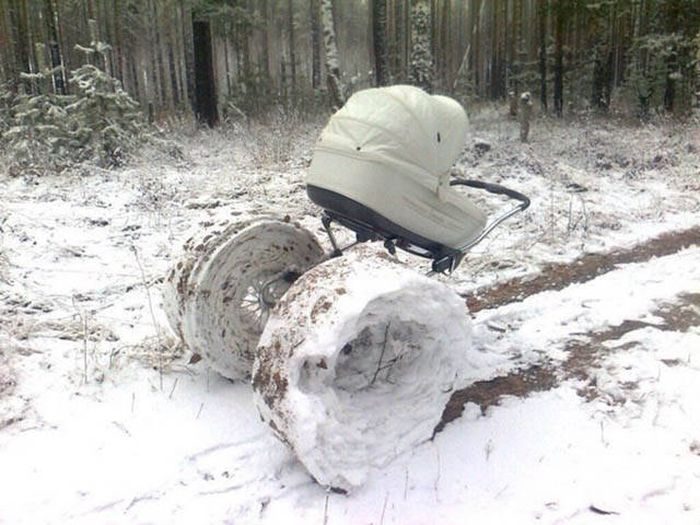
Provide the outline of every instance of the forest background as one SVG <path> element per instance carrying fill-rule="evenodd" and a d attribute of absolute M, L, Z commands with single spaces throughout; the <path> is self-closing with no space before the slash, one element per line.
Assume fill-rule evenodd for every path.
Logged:
<path fill-rule="evenodd" d="M 433 92 L 450 95 L 467 104 L 507 98 L 529 90 L 540 111 L 562 116 L 588 110 L 645 119 L 661 114 L 684 118 L 697 106 L 700 88 L 700 2 L 694 0 L 49 0 L 0 0 L 0 134 L 40 123 L 27 114 L 32 96 L 70 97 L 61 102 L 51 98 L 49 108 L 58 113 L 97 91 L 109 94 L 92 107 L 117 106 L 119 115 L 141 110 L 150 122 L 192 114 L 211 126 L 223 120 L 254 117 L 274 108 L 292 109 L 304 114 L 337 106 L 353 91 L 378 84 L 413 83 Z"/>

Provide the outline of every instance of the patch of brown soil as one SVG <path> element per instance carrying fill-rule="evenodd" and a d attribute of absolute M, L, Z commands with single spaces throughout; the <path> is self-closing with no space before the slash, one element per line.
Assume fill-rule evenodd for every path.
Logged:
<path fill-rule="evenodd" d="M 541 365 L 534 365 L 529 368 L 512 372 L 504 376 L 500 376 L 490 380 L 476 382 L 468 387 L 453 393 L 445 408 L 440 422 L 434 430 L 434 434 L 442 431 L 446 424 L 462 416 L 465 405 L 470 402 L 478 404 L 483 415 L 488 407 L 497 405 L 503 396 L 527 397 L 530 393 L 548 390 L 555 387 L 558 383 L 555 371 L 552 367 Z"/>
<path fill-rule="evenodd" d="M 675 303 L 663 303 L 653 315 L 661 319 L 661 323 L 652 323 L 636 320 L 626 320 L 619 325 L 580 335 L 580 339 L 568 343 L 565 348 L 567 352 L 567 359 L 556 366 L 552 363 L 537 364 L 489 380 L 477 382 L 464 389 L 455 391 L 446 405 L 440 421 L 434 431 L 434 435 L 443 430 L 448 423 L 462 416 L 465 404 L 471 402 L 478 404 L 483 414 L 490 407 L 499 404 L 501 399 L 506 396 L 526 397 L 533 393 L 550 390 L 568 380 L 577 380 L 581 385 L 578 390 L 578 394 L 590 402 L 600 396 L 593 371 L 600 366 L 602 358 L 611 352 L 623 351 L 631 346 L 624 345 L 611 348 L 606 346 L 605 342 L 618 340 L 627 333 L 648 327 L 666 331 L 686 332 L 692 328 L 700 326 L 700 294 L 682 294 Z M 681 363 L 673 361 L 662 361 L 668 366 L 675 366 Z M 621 384 L 624 390 L 632 389 L 636 386 Z"/>
<path fill-rule="evenodd" d="M 546 290 L 560 290 L 573 283 L 586 282 L 615 269 L 617 265 L 647 261 L 652 257 L 669 255 L 689 246 L 700 243 L 700 226 L 677 232 L 667 233 L 631 248 L 603 254 L 587 254 L 568 264 L 552 264 L 545 266 L 540 274 L 530 279 L 514 279 L 489 288 L 478 290 L 464 296 L 471 312 L 498 307 L 509 303 L 521 301 L 527 297 Z"/>

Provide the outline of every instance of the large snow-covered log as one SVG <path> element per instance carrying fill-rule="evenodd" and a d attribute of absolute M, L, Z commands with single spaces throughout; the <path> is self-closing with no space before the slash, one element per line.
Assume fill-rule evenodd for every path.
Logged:
<path fill-rule="evenodd" d="M 362 484 L 373 467 L 381 467 L 403 452 L 431 436 L 455 382 L 467 362 L 470 339 L 470 326 L 464 301 L 446 285 L 419 274 L 389 259 L 359 248 L 353 253 L 326 262 L 308 271 L 291 287 L 272 312 L 261 338 L 253 371 L 255 402 L 261 414 L 278 436 L 290 446 L 310 473 L 320 484 L 347 491 Z"/>
<path fill-rule="evenodd" d="M 185 243 L 183 253 L 167 277 L 163 291 L 164 308 L 171 326 L 190 350 L 204 357 L 215 370 L 230 379 L 245 379 L 250 377 L 255 351 L 271 305 L 282 295 L 297 276 L 318 262 L 324 255 L 319 243 L 311 233 L 294 223 L 273 217 L 262 216 L 251 220 L 225 225 L 216 224 L 207 229 L 203 229 Z"/>

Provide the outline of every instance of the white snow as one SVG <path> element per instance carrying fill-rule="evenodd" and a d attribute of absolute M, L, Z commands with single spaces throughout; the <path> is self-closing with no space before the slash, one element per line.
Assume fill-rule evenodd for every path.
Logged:
<path fill-rule="evenodd" d="M 299 279 L 273 311 L 262 335 L 253 373 L 256 403 L 263 417 L 290 446 L 318 483 L 324 486 L 350 491 L 364 484 L 372 469 L 381 468 L 398 456 L 430 438 L 458 377 L 472 376 L 482 365 L 477 355 L 467 351 L 470 346 L 470 328 L 463 300 L 447 286 L 374 254 L 372 249 L 359 249 L 341 258 L 334 258 L 310 270 Z"/>
<path fill-rule="evenodd" d="M 660 312 L 675 305 L 697 313 L 700 288 L 700 248 L 696 245 L 672 255 L 624 266 L 588 282 L 475 314 L 472 351 L 483 364 L 461 386 L 539 365 L 553 369 L 555 385 L 523 397 L 507 396 L 483 411 L 473 402 L 441 432 L 370 473 L 365 484 L 348 496 L 330 493 L 313 481 L 294 455 L 259 418 L 249 384 L 228 382 L 201 362 L 195 364 L 168 331 L 159 289 L 174 254 L 194 229 L 231 217 L 237 220 L 268 212 L 292 215 L 318 235 L 321 225 L 303 191 L 302 174 L 317 127 L 270 132 L 204 132 L 185 140 L 185 163 L 155 156 L 121 172 L 92 172 L 76 178 L 0 179 L 0 520 L 9 524 L 76 523 L 536 523 L 698 523 L 700 519 L 700 333 L 696 322 L 685 328 L 666 324 Z M 529 145 L 519 145 L 517 124 L 501 119 L 475 119 L 477 132 L 494 146 L 484 156 L 468 151 L 462 162 L 469 175 L 511 186 L 533 197 L 533 207 L 472 252 L 449 282 L 459 293 L 515 276 L 534 274 L 546 262 L 569 261 L 582 253 L 630 246 L 661 233 L 700 225 L 698 128 L 615 128 L 604 123 L 562 125 L 534 120 Z M 585 364 L 585 378 L 567 372 L 572 342 L 587 343 L 595 333 L 608 335 L 594 345 L 597 359 Z M 294 149 L 265 156 L 265 144 L 278 148 L 281 138 L 294 137 Z M 618 335 L 614 329 L 625 321 L 645 323 Z M 411 267 L 426 268 L 424 261 L 400 255 Z"/>

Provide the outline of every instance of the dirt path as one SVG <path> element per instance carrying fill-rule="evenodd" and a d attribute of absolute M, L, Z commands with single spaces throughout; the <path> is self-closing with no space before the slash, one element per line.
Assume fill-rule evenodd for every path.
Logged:
<path fill-rule="evenodd" d="M 532 393 L 549 390 L 568 380 L 580 381 L 579 394 L 590 401 L 598 397 L 594 371 L 610 350 L 604 343 L 619 339 L 626 334 L 640 328 L 651 327 L 666 331 L 686 332 L 696 326 L 700 326 L 700 294 L 683 294 L 671 303 L 664 303 L 652 315 L 662 320 L 659 324 L 629 319 L 620 325 L 577 335 L 577 339 L 568 343 L 565 347 L 567 358 L 563 363 L 542 362 L 484 381 L 480 381 L 453 393 L 445 408 L 440 422 L 435 429 L 435 433 L 442 431 L 447 424 L 461 416 L 465 405 L 470 402 L 476 403 L 483 413 L 490 407 L 498 404 L 503 396 L 526 397 Z M 527 297 L 546 290 L 560 290 L 573 283 L 583 283 L 615 269 L 619 265 L 646 261 L 654 257 L 670 255 L 692 245 L 700 243 L 700 226 L 687 230 L 666 234 L 629 249 L 616 251 L 608 254 L 592 254 L 584 256 L 570 265 L 557 264 L 548 266 L 540 275 L 530 280 L 513 280 L 465 297 L 472 312 L 522 301 Z M 667 366 L 674 366 L 681 363 L 667 362 Z M 625 350 L 624 344 L 613 351 Z M 627 385 L 631 390 L 635 385 Z"/>
<path fill-rule="evenodd" d="M 539 292 L 550 290 L 560 290 L 571 284 L 586 282 L 612 270 L 619 265 L 646 261 L 652 258 L 673 254 L 691 245 L 700 243 L 700 225 L 690 229 L 664 234 L 628 249 L 621 249 L 610 253 L 585 255 L 569 264 L 549 264 L 533 279 L 514 279 L 464 296 L 470 311 L 474 313 L 484 309 L 494 308 L 507 304 L 520 301 Z"/>

